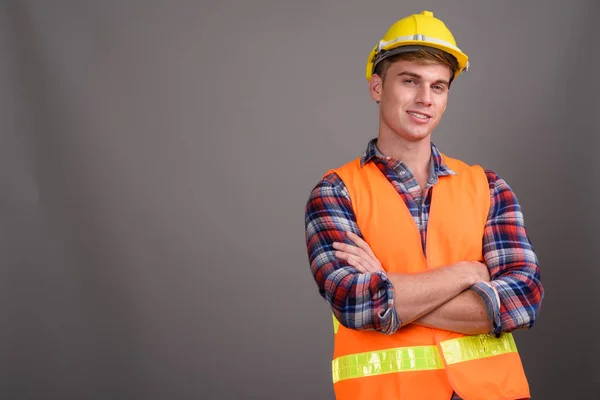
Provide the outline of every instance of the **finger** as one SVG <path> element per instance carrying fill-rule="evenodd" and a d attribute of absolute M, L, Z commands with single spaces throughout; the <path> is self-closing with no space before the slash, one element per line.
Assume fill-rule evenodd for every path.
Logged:
<path fill-rule="evenodd" d="M 357 256 L 362 257 L 368 256 L 368 254 L 358 247 L 357 246 L 345 243 L 338 242 L 334 242 L 333 245 L 334 248 Z"/>
<path fill-rule="evenodd" d="M 347 259 L 348 264 L 356 268 L 359 272 L 363 273 L 367 273 L 371 272 L 369 269 L 368 264 L 367 264 L 362 260 L 354 256 L 349 256 L 348 261 Z"/>
<path fill-rule="evenodd" d="M 361 264 L 367 267 L 369 272 L 384 271 L 378 259 L 374 255 L 370 255 L 364 250 L 354 245 L 338 242 L 333 242 L 332 246 L 336 249 L 355 256 L 361 259 Z M 367 244 L 367 249 L 370 250 L 370 249 Z"/>
<path fill-rule="evenodd" d="M 346 232 L 348 238 L 354 242 L 363 252 L 369 256 L 367 259 L 371 267 L 371 272 L 381 271 L 385 271 L 382 266 L 378 259 L 370 247 L 367 242 L 351 231 Z"/>
<path fill-rule="evenodd" d="M 375 265 L 373 267 L 373 272 L 386 272 L 381 263 L 377 261 Z"/>
<path fill-rule="evenodd" d="M 337 249 L 356 256 L 361 258 L 364 262 L 368 263 L 370 272 L 380 271 L 383 270 L 379 261 L 374 255 L 367 243 L 361 240 L 358 236 L 354 235 L 357 239 L 357 243 L 359 241 L 365 244 L 367 251 L 356 246 L 338 242 L 333 242 L 333 247 Z"/>
<path fill-rule="evenodd" d="M 354 233 L 350 231 L 346 231 L 347 235 L 349 239 L 353 241 L 357 246 L 363 250 L 372 257 L 376 259 L 376 257 L 372 250 L 366 241 L 365 241 L 359 236 Z"/>
<path fill-rule="evenodd" d="M 370 262 L 366 259 L 346 252 L 337 250 L 335 253 L 336 257 L 337 257 L 346 261 L 351 265 L 358 269 L 362 272 L 375 272 L 375 270 Z"/>
<path fill-rule="evenodd" d="M 339 243 L 334 246 L 337 250 L 342 251 L 349 254 L 354 256 L 360 259 L 362 264 L 367 266 L 371 272 L 373 272 L 378 269 L 379 261 L 375 258 L 372 257 L 363 250 L 355 246 L 341 243 Z"/>
<path fill-rule="evenodd" d="M 361 259 L 357 257 L 347 253 L 341 251 L 337 251 L 334 253 L 336 257 L 346 261 L 348 264 L 354 267 L 358 270 L 363 273 L 369 272 L 367 266 L 363 263 Z"/>
<path fill-rule="evenodd" d="M 369 259 L 361 258 L 357 256 L 346 253 L 346 260 L 351 266 L 359 265 L 361 269 L 361 272 L 365 272 L 374 273 L 380 271 L 385 272 L 381 265 L 377 261 L 373 261 Z"/>

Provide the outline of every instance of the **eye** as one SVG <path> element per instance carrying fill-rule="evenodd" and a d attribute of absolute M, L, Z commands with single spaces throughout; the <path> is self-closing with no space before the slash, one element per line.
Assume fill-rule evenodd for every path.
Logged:
<path fill-rule="evenodd" d="M 445 91 L 445 86 L 441 85 L 433 85 L 432 88 L 435 91 L 441 93 Z"/>
<path fill-rule="evenodd" d="M 405 79 L 404 78 L 403 83 L 409 84 L 411 84 L 415 83 L 414 79 Z"/>

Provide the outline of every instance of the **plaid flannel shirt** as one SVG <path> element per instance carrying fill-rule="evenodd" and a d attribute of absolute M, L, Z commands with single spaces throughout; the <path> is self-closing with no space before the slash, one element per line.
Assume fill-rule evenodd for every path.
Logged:
<path fill-rule="evenodd" d="M 345 242 L 344 231 L 352 231 L 361 237 L 347 189 L 337 174 L 332 173 L 322 179 L 313 189 L 306 205 L 305 214 L 306 244 L 312 273 L 320 294 L 329 304 L 336 318 L 346 327 L 357 330 L 373 330 L 388 334 L 395 333 L 401 324 L 394 306 L 394 289 L 384 272 L 362 273 L 334 256 L 333 241 Z M 540 279 L 538 260 L 527 234 L 521 209 L 516 196 L 506 182 L 493 172 L 485 170 L 489 185 L 491 203 L 483 238 L 483 256 L 489 270 L 491 281 L 478 283 L 471 288 L 484 299 L 493 327 L 492 334 L 528 328 L 533 325 L 540 308 L 544 292 Z M 438 180 L 455 173 L 446 166 L 436 146 L 431 144 L 432 152 L 429 181 L 426 189 L 422 191 L 413 175 L 401 161 L 380 154 L 373 138 L 362 156 L 361 163 L 374 162 L 394 187 L 405 203 L 420 231 L 424 252 L 431 197 L 431 192 Z"/>

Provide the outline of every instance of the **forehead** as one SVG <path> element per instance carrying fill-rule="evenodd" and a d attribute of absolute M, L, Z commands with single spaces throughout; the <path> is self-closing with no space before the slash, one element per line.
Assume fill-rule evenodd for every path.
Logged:
<path fill-rule="evenodd" d="M 426 64 L 419 62 L 404 60 L 399 60 L 391 64 L 387 72 L 387 76 L 400 74 L 404 72 L 409 74 L 418 75 L 424 79 L 433 81 L 442 80 L 447 81 L 451 75 L 452 72 L 449 66 L 442 64 Z"/>

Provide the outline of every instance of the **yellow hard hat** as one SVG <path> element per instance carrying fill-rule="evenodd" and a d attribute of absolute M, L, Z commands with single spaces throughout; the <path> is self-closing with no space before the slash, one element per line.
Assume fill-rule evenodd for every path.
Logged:
<path fill-rule="evenodd" d="M 468 70 L 469 64 L 467 55 L 460 50 L 457 46 L 453 35 L 443 22 L 439 19 L 434 17 L 432 12 L 428 11 L 424 11 L 420 13 L 411 15 L 399 20 L 392 25 L 371 52 L 367 61 L 366 70 L 366 79 L 370 80 L 375 67 L 379 62 L 386 58 L 403 52 L 414 51 L 419 48 L 424 47 L 432 48 L 444 51 L 452 56 L 456 59 L 456 65 L 454 77 L 458 76 L 462 72 Z"/>

